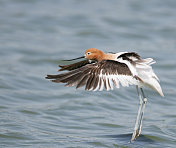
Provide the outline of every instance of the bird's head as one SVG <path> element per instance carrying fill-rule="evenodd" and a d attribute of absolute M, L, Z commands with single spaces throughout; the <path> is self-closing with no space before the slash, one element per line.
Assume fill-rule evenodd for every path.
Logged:
<path fill-rule="evenodd" d="M 65 61 L 71 61 L 80 59 L 85 58 L 89 60 L 93 60 L 100 61 L 103 59 L 104 53 L 103 51 L 102 53 L 102 51 L 95 48 L 90 48 L 85 51 L 85 55 L 80 57 L 68 60 L 62 60 Z"/>
<path fill-rule="evenodd" d="M 104 52 L 95 48 L 90 48 L 86 50 L 85 53 L 85 58 L 89 60 L 93 60 L 100 61 L 103 59 Z"/>

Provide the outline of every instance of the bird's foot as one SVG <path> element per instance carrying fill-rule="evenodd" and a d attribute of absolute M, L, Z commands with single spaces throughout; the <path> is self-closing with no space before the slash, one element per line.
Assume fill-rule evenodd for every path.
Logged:
<path fill-rule="evenodd" d="M 131 142 L 135 140 L 139 137 L 141 133 L 141 129 L 136 129 L 138 130 L 134 130 L 132 137 L 130 141 Z"/>

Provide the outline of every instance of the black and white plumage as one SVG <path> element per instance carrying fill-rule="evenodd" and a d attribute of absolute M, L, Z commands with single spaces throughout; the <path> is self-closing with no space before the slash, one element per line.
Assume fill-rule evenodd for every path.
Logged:
<path fill-rule="evenodd" d="M 159 85 L 157 76 L 155 74 L 152 69 L 151 64 L 155 63 L 152 58 L 143 59 L 137 54 L 133 52 L 120 52 L 122 53 L 112 54 L 112 60 L 108 59 L 109 60 L 93 61 L 89 62 L 89 60 L 86 60 L 78 62 L 73 64 L 62 66 L 60 65 L 61 69 L 58 71 L 69 70 L 69 72 L 64 73 L 56 75 L 47 75 L 46 79 L 53 79 L 52 82 L 61 83 L 66 83 L 66 86 L 76 86 L 76 89 L 85 85 L 85 89 L 88 90 L 100 90 L 100 91 L 104 89 L 107 90 L 113 90 L 114 86 L 119 89 L 120 85 L 124 87 L 131 85 L 137 85 L 140 87 L 146 86 L 151 88 L 158 92 L 162 97 L 163 95 L 160 85 Z"/>
<path fill-rule="evenodd" d="M 85 90 L 91 90 L 95 91 L 100 90 L 100 91 L 104 89 L 107 90 L 111 90 L 115 87 L 118 88 L 121 86 L 126 87 L 130 85 L 136 85 L 137 91 L 138 97 L 139 95 L 140 104 L 133 134 L 132 135 L 131 141 L 135 140 L 141 133 L 143 116 L 145 107 L 147 100 L 145 96 L 143 91 L 143 87 L 151 88 L 159 94 L 164 97 L 158 78 L 154 72 L 151 66 L 155 61 L 151 58 L 142 59 L 137 53 L 133 52 L 129 52 L 109 53 L 105 54 L 105 53 L 99 50 L 94 48 L 89 48 L 91 49 L 86 50 L 85 55 L 86 60 L 81 61 L 68 65 L 59 65 L 60 68 L 59 71 L 69 70 L 67 72 L 56 75 L 47 75 L 46 79 L 51 79 L 52 82 L 61 83 L 66 83 L 66 86 L 76 86 L 76 89 L 80 87 L 85 86 Z M 84 57 L 79 57 L 81 58 L 71 59 L 74 60 L 79 59 Z M 70 61 L 72 60 L 67 60 Z"/>

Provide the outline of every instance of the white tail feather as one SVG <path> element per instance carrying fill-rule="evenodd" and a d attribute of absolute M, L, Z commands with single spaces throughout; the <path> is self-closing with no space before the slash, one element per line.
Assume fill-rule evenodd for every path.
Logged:
<path fill-rule="evenodd" d="M 155 61 L 151 58 L 146 58 L 148 59 L 144 59 L 142 60 L 136 61 L 136 70 L 140 79 L 142 80 L 142 85 L 146 86 L 153 89 L 154 90 L 162 96 L 164 97 L 164 95 L 162 91 L 161 87 L 158 81 L 159 81 L 158 77 L 157 77 L 152 68 L 150 65 L 155 63 Z"/>
<path fill-rule="evenodd" d="M 161 87 L 157 80 L 155 78 L 151 78 L 146 81 L 144 81 L 144 85 L 154 90 L 163 97 L 164 97 L 164 95 L 162 91 Z"/>

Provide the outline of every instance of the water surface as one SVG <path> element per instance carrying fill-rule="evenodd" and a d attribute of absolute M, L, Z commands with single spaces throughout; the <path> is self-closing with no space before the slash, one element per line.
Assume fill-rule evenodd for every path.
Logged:
<path fill-rule="evenodd" d="M 81 147 L 79 148 L 95 147 L 175 147 L 176 143 L 176 89 L 175 91 L 176 83 L 176 22 L 176 1 L 172 0 L 138 1 L 139 0 L 115 1 L 117 0 L 107 1 L 103 0 L 91 1 L 70 0 L 70 1 L 58 0 L 1 0 L 0 3 L 0 75 L 0 147 Z M 58 64 L 68 64 L 60 60 L 74 58 L 83 55 L 85 49 L 93 47 L 109 52 L 132 51 L 138 52 L 143 58 L 152 57 L 158 62 L 152 66 L 158 76 L 165 95 L 164 99 L 150 90 L 144 90 L 148 99 L 143 124 L 142 135 L 133 143 L 129 143 L 136 119 L 138 104 L 139 101 L 134 87 L 115 89 L 114 91 L 92 92 L 87 92 L 82 89 L 68 88 L 61 84 L 54 84 L 44 78 L 46 74 L 57 74 Z"/>

